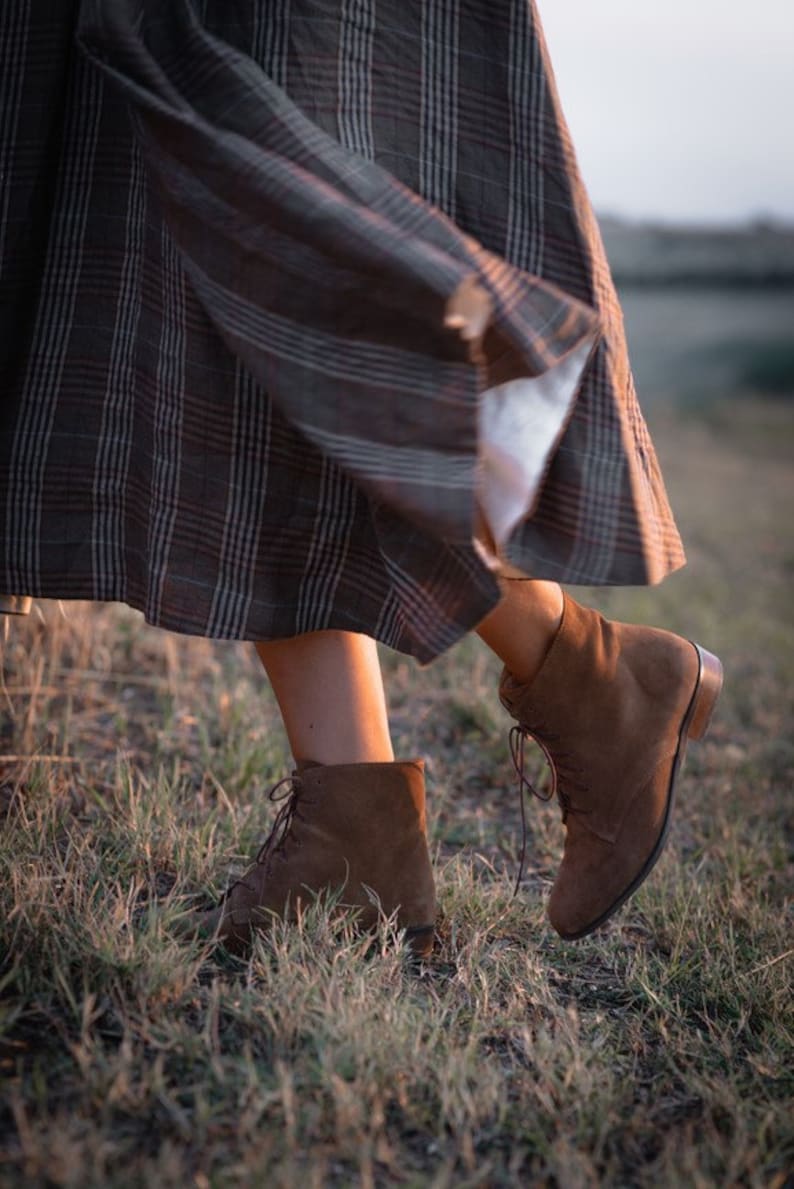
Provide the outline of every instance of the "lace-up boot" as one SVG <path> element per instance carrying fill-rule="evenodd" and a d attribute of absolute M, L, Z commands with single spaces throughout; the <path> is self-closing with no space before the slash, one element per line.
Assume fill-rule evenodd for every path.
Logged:
<path fill-rule="evenodd" d="M 195 919 L 194 925 L 202 934 L 216 936 L 237 953 L 250 944 L 252 929 L 266 930 L 276 918 L 295 919 L 301 907 L 309 906 L 320 892 L 341 893 L 339 908 L 358 908 L 361 928 L 372 928 L 382 912 L 389 916 L 396 911 L 399 926 L 405 930 L 407 942 L 416 955 L 425 955 L 432 950 L 436 905 L 434 885 L 427 844 L 423 761 L 396 763 L 364 763 L 332 766 L 306 765 L 271 790 L 271 800 L 282 802 L 276 820 L 253 865 L 227 892 L 218 908 Z"/>
<path fill-rule="evenodd" d="M 522 768 L 523 737 L 531 737 L 541 746 L 552 769 L 553 784 L 547 800 L 557 792 L 566 829 L 564 856 L 549 899 L 548 916 L 557 933 L 568 939 L 581 938 L 603 924 L 641 884 L 660 855 L 669 828 L 675 784 L 688 738 L 698 739 L 704 735 L 721 688 L 722 670 L 719 660 L 698 646 L 663 630 L 612 622 L 566 597 L 562 622 L 538 674 L 530 683 L 522 683 L 504 669 L 500 685 L 500 699 L 519 724 L 520 741 L 513 741 L 513 757 Z"/>

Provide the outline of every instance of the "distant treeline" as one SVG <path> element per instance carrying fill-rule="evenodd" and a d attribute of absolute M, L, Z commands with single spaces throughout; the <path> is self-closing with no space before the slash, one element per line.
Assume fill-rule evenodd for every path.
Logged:
<path fill-rule="evenodd" d="M 600 223 L 605 245 L 617 285 L 713 285 L 721 287 L 794 287 L 794 226 L 758 222 L 738 227 L 696 227 L 655 224 L 628 223 L 613 217 L 601 217 Z"/>

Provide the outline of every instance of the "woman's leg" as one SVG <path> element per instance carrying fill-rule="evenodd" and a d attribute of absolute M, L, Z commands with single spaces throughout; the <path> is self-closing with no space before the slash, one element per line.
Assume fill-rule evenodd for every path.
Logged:
<path fill-rule="evenodd" d="M 361 634 L 335 630 L 314 632 L 288 639 L 257 643 L 256 647 L 278 702 L 295 762 L 311 761 L 325 765 L 392 761 L 394 757 L 389 733 L 387 711 L 381 672 L 375 640 Z"/>
<path fill-rule="evenodd" d="M 562 591 L 558 583 L 536 580 L 508 580 L 502 582 L 503 598 L 496 608 L 479 624 L 477 632 L 513 675 L 523 681 L 531 681 L 539 670 L 554 637 L 561 624 L 564 604 Z"/>
<path fill-rule="evenodd" d="M 422 761 L 394 762 L 382 679 L 375 641 L 363 635 L 340 631 L 324 631 L 256 645 L 278 701 L 297 768 L 270 835 L 261 846 L 256 861 L 213 912 L 194 915 L 192 926 L 221 939 L 233 949 L 245 949 L 255 930 L 267 930 L 278 917 L 293 918 L 319 894 L 330 892 L 340 895 L 339 905 L 357 908 L 362 927 L 376 926 L 380 913 L 395 914 L 413 952 L 422 956 L 432 949 L 436 901 L 426 835 L 424 780 Z"/>

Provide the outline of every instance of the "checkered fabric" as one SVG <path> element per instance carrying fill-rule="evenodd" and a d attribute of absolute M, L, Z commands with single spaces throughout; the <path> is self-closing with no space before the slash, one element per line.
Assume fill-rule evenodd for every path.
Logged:
<path fill-rule="evenodd" d="M 11 0 L 0 9 L 0 591 L 19 595 L 125 601 L 168 629 L 219 637 L 269 639 L 325 628 L 355 629 L 428 661 L 479 621 L 499 594 L 472 543 L 479 393 L 501 379 L 542 374 L 598 330 L 577 399 L 530 516 L 516 528 L 505 551 L 510 562 L 532 576 L 577 583 L 654 583 L 684 560 L 650 441 L 635 398 L 617 299 L 560 109 L 535 9 L 527 0 L 90 0 L 81 3 Z M 496 315 L 480 354 L 442 324 L 446 301 L 464 279 L 473 277 L 490 292 Z"/>

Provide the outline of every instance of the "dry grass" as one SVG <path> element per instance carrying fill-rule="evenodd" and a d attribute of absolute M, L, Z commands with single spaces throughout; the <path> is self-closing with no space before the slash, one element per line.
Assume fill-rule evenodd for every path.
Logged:
<path fill-rule="evenodd" d="M 794 563 L 790 522 L 794 417 L 784 406 L 735 406 L 715 422 L 656 428 L 693 565 L 657 591 L 614 591 L 598 597 L 611 614 L 665 624 L 700 638 L 726 661 L 727 689 L 709 740 L 691 751 L 670 846 L 653 876 L 608 929 L 575 946 L 559 941 L 544 921 L 543 901 L 560 853 L 561 829 L 555 808 L 530 806 L 530 861 L 522 895 L 510 897 L 518 844 L 518 809 L 495 689 L 497 667 L 475 640 L 423 671 L 394 654 L 385 657 L 399 754 L 428 755 L 432 829 L 443 918 L 435 958 L 417 971 L 406 965 L 387 922 L 374 945 L 320 910 L 257 948 L 248 963 L 176 938 L 171 921 L 186 897 L 219 891 L 267 831 L 271 808 L 263 792 L 286 771 L 289 760 L 274 705 L 249 647 L 176 638 L 145 627 L 129 609 L 44 605 L 30 621 L 10 623 L 4 653 L 2 750 L 9 755 L 0 774 L 0 1183 L 7 1185 L 325 1185 L 784 1186 L 794 1169 L 794 1020 L 792 1016 L 792 815 L 794 654 L 789 594 Z"/>

